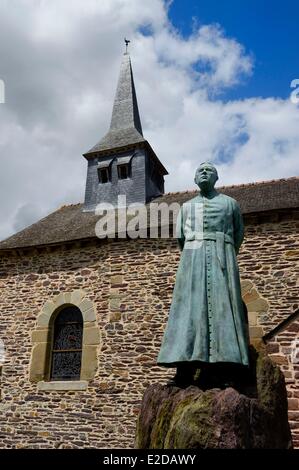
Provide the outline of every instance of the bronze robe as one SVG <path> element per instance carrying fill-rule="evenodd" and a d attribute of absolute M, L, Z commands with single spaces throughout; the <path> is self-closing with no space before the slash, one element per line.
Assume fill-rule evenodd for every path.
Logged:
<path fill-rule="evenodd" d="M 236 255 L 242 242 L 244 233 L 242 217 L 238 204 L 234 199 L 215 191 L 210 198 L 200 195 L 182 205 L 177 222 L 177 236 L 182 252 L 177 274 L 170 313 L 158 359 L 158 364 L 168 367 L 176 367 L 178 363 L 196 361 L 211 363 L 224 362 L 248 365 L 248 325 L 242 302 L 239 274 Z"/>

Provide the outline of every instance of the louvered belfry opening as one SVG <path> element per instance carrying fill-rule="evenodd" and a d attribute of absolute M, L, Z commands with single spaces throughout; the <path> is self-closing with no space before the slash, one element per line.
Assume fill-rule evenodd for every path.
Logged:
<path fill-rule="evenodd" d="M 53 326 L 53 335 L 51 357 L 51 363 L 50 380 L 79 380 L 80 378 L 82 351 L 83 323 L 83 318 L 80 309 L 74 306 L 69 306 L 62 309 L 55 318 Z"/>

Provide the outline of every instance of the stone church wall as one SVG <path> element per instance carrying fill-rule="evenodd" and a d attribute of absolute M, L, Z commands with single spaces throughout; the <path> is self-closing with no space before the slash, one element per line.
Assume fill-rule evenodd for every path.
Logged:
<path fill-rule="evenodd" d="M 299 319 L 297 319 L 284 330 L 277 335 L 267 346 L 267 349 L 270 356 L 280 367 L 284 373 L 286 381 L 288 393 L 289 422 L 292 433 L 294 447 L 299 448 Z"/>
<path fill-rule="evenodd" d="M 155 363 L 170 305 L 174 280 L 180 254 L 175 240 L 134 240 L 91 243 L 87 246 L 73 245 L 36 250 L 26 253 L 2 255 L 0 261 L 0 336 L 5 346 L 5 360 L 2 368 L 0 414 L 0 448 L 66 448 L 70 447 L 123 448 L 134 447 L 135 424 L 143 391 L 150 383 L 165 381 L 173 372 L 159 367 Z M 50 391 L 39 390 L 36 382 L 29 381 L 32 346 L 32 333 L 36 328 L 36 320 L 46 302 L 63 293 L 73 292 L 79 289 L 83 290 L 87 299 L 93 303 L 102 343 L 98 346 L 98 367 L 94 378 L 88 382 L 88 390 Z M 241 278 L 245 286 L 244 301 L 251 306 L 249 313 L 252 335 L 257 338 L 274 327 L 297 308 L 295 239 L 296 235 L 295 220 L 275 224 L 247 225 L 246 240 L 239 257 Z M 290 419 L 296 440 L 299 432 L 298 407 L 298 373 L 296 363 L 292 370 L 292 383 L 288 383 L 290 400 Z M 287 357 L 283 336 L 275 338 L 274 355 Z M 295 328 L 288 335 L 288 342 L 297 340 L 298 332 Z M 289 372 L 283 359 L 279 359 L 284 371 Z"/>

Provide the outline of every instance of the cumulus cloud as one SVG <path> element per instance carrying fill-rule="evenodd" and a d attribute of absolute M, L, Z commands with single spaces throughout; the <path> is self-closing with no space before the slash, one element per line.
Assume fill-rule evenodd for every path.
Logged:
<path fill-rule="evenodd" d="M 181 68 L 189 73 L 195 81 L 196 89 L 200 86 L 209 89 L 223 88 L 236 84 L 242 74 L 249 74 L 252 69 L 252 60 L 250 56 L 246 55 L 244 49 L 237 41 L 225 37 L 223 32 L 219 25 L 206 25 L 200 27 L 187 39 L 180 37 L 180 35 L 170 28 L 160 31 L 155 37 L 156 50 L 160 60 L 163 60 L 167 65 L 172 63 L 177 67 Z"/>
<path fill-rule="evenodd" d="M 83 201 L 87 164 L 81 155 L 100 139 L 109 126 L 113 100 L 125 35 L 131 39 L 131 54 L 144 134 L 169 172 L 166 183 L 166 191 L 192 189 L 194 172 L 198 163 L 206 159 L 214 160 L 219 167 L 220 185 L 291 176 L 298 172 L 298 141 L 299 108 L 289 100 L 259 98 L 226 102 L 221 99 L 221 92 L 230 87 L 236 86 L 255 72 L 253 59 L 236 39 L 228 38 L 219 25 L 206 25 L 195 27 L 190 37 L 182 37 L 169 21 L 166 3 L 161 0 L 142 2 L 137 0 L 2 0 L 0 22 L 0 77 L 6 84 L 6 104 L 0 104 L 1 202 L 0 239 L 5 237 L 42 217 L 64 203 Z"/>

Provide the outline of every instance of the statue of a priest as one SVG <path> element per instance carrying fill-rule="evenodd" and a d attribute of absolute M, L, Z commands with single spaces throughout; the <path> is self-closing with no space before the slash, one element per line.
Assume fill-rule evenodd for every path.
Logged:
<path fill-rule="evenodd" d="M 170 313 L 157 363 L 166 367 L 177 367 L 177 373 L 172 382 L 178 385 L 191 384 L 196 370 L 209 371 L 221 366 L 221 370 L 236 370 L 248 365 L 248 324 L 242 300 L 237 260 L 237 256 L 244 234 L 242 217 L 239 206 L 233 198 L 217 192 L 214 187 L 218 177 L 216 168 L 210 162 L 203 162 L 195 173 L 195 182 L 200 188 L 199 194 L 182 205 L 177 221 L 177 237 L 182 253 L 177 273 Z"/>

